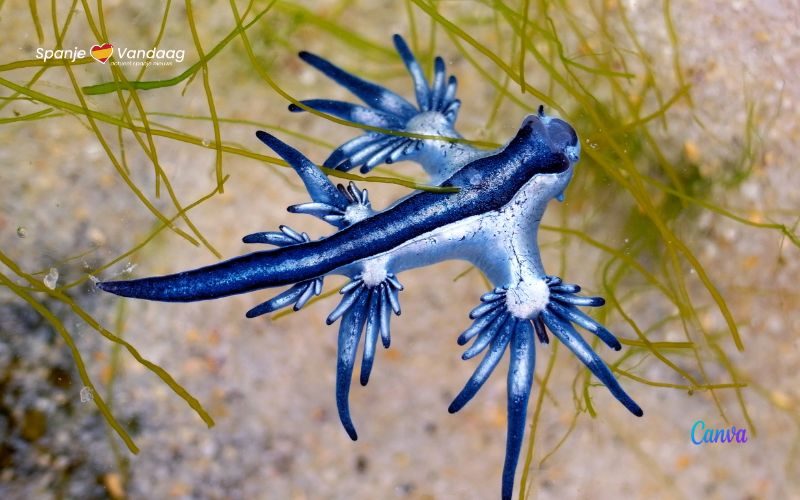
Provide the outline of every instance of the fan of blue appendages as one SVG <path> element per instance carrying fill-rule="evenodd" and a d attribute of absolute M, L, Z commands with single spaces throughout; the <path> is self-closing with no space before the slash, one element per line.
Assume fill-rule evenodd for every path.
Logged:
<path fill-rule="evenodd" d="M 374 213 L 370 203 L 367 190 L 358 188 L 352 181 L 346 187 L 340 184 L 334 185 L 327 177 L 324 172 L 297 150 L 264 131 L 258 131 L 256 134 L 259 139 L 279 154 L 295 171 L 303 182 L 306 189 L 312 201 L 288 207 L 290 213 L 306 214 L 314 216 L 340 229 L 344 228 L 368 217 Z M 258 234 L 276 235 L 279 241 L 285 241 L 279 233 L 256 233 Z M 303 241 L 292 240 L 296 243 Z"/>
<path fill-rule="evenodd" d="M 577 306 L 599 307 L 605 303 L 601 297 L 588 297 L 575 295 L 581 290 L 578 285 L 562 283 L 558 277 L 546 277 L 550 293 L 550 302 L 534 319 L 519 319 L 512 316 L 506 306 L 506 288 L 497 288 L 481 297 L 482 303 L 469 314 L 474 323 L 457 339 L 460 346 L 475 338 L 474 342 L 461 357 L 466 360 L 486 351 L 485 355 L 463 389 L 455 398 L 448 409 L 451 414 L 457 412 L 472 399 L 488 378 L 501 359 L 506 350 L 510 346 L 510 363 L 507 385 L 507 403 L 508 419 L 507 444 L 502 483 L 502 499 L 511 499 L 514 478 L 525 430 L 525 423 L 535 364 L 534 332 L 541 343 L 549 343 L 547 328 L 582 361 L 590 370 L 628 410 L 639 417 L 643 414 L 642 410 L 624 391 L 608 367 L 574 328 L 573 323 L 596 335 L 611 348 L 619 350 L 621 345 L 611 332 L 590 317 L 578 310 Z"/>
<path fill-rule="evenodd" d="M 321 293 L 324 280 L 320 277 L 298 283 L 269 300 L 253 308 L 246 313 L 246 317 L 253 318 L 292 305 L 295 311 L 301 309 L 312 297 Z M 253 233 L 244 237 L 243 242 L 248 244 L 255 243 L 267 244 L 275 246 L 282 247 L 310 242 L 310 238 L 306 232 L 299 233 L 282 224 L 279 231 Z"/>
<path fill-rule="evenodd" d="M 404 98 L 380 85 L 364 80 L 345 71 L 323 58 L 308 52 L 299 52 L 300 58 L 359 97 L 367 106 L 334 100 L 316 99 L 300 101 L 303 105 L 328 114 L 363 125 L 401 132 L 414 132 L 414 121 L 441 121 L 450 132 L 443 132 L 449 137 L 459 136 L 452 130 L 461 102 L 455 98 L 457 83 L 455 76 L 446 77 L 444 60 L 440 57 L 435 58 L 433 83 L 429 84 L 419 63 L 401 36 L 393 35 L 394 44 L 413 80 L 417 103 L 416 107 Z M 368 131 L 336 148 L 324 163 L 325 167 L 346 171 L 359 166 L 363 174 L 382 163 L 392 163 L 400 160 L 422 147 L 422 142 L 416 138 L 375 131 Z M 300 107 L 292 103 L 288 108 L 294 112 L 305 111 Z"/>
<path fill-rule="evenodd" d="M 328 325 L 341 318 L 338 341 L 338 352 L 336 386 L 336 398 L 337 408 L 341 422 L 351 439 L 356 440 L 357 434 L 351 418 L 349 406 L 349 390 L 358 347 L 362 334 L 365 334 L 363 354 L 360 376 L 360 384 L 367 385 L 373 365 L 379 334 L 386 349 L 390 344 L 390 319 L 392 311 L 399 316 L 401 312 L 398 294 L 404 288 L 393 274 L 387 274 L 381 283 L 369 287 L 361 276 L 357 276 L 341 289 L 342 300 L 326 319 Z"/>

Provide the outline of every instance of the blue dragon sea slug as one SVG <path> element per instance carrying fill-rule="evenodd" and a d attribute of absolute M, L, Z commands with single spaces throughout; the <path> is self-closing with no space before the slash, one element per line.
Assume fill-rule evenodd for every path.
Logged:
<path fill-rule="evenodd" d="M 364 338 L 359 382 L 368 384 L 379 338 L 385 348 L 390 346 L 390 317 L 400 314 L 400 272 L 450 259 L 466 260 L 480 269 L 494 285 L 469 314 L 474 323 L 458 337 L 459 346 L 472 342 L 461 357 L 466 360 L 484 353 L 471 378 L 448 408 L 453 414 L 470 402 L 508 350 L 510 358 L 507 386 L 508 429 L 501 495 L 510 500 L 522 442 L 535 365 L 535 339 L 548 344 L 548 331 L 570 349 L 630 412 L 641 417 L 642 409 L 626 394 L 606 364 L 576 330 L 575 325 L 597 336 L 613 350 L 622 346 L 610 331 L 578 308 L 603 306 L 603 298 L 579 295 L 580 287 L 545 273 L 537 241 L 538 227 L 550 200 L 561 197 L 571 179 L 581 151 L 576 131 L 566 122 L 539 112 L 524 119 L 515 137 L 497 151 L 479 151 L 451 139 L 460 137 L 453 127 L 460 102 L 455 98 L 456 79 L 445 80 L 443 60 L 436 59 L 434 81 L 430 86 L 403 39 L 395 35 L 395 43 L 414 80 L 418 108 L 391 91 L 352 75 L 318 56 L 303 52 L 300 57 L 360 97 L 366 106 L 320 99 L 302 101 L 303 105 L 367 125 L 389 129 L 384 132 L 369 131 L 334 150 L 325 165 L 345 170 L 359 166 L 366 171 L 381 163 L 412 159 L 422 165 L 436 186 L 458 188 L 450 193 L 416 192 L 378 213 L 371 208 L 367 192 L 354 185 L 334 185 L 316 165 L 296 150 L 262 130 L 255 135 L 290 164 L 302 180 L 312 201 L 288 208 L 290 212 L 318 216 L 338 229 L 332 235 L 316 240 L 282 225 L 279 230 L 246 235 L 243 241 L 271 245 L 278 248 L 248 254 L 202 268 L 159 277 L 98 283 L 101 289 L 121 296 L 172 302 L 207 300 L 274 287 L 289 288 L 247 312 L 250 319 L 291 305 L 296 311 L 321 292 L 324 278 L 332 273 L 346 276 L 350 280 L 340 291 L 342 299 L 326 319 L 329 325 L 339 320 L 336 403 L 342 425 L 354 441 L 357 437 L 347 401 L 358 348 Z M 438 136 L 434 138 L 412 138 L 393 131 Z"/>

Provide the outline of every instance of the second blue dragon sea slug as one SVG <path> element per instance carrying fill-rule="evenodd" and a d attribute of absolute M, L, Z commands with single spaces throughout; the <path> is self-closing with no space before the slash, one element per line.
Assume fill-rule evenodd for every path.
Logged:
<path fill-rule="evenodd" d="M 367 131 L 334 150 L 324 165 L 345 171 L 359 166 L 364 173 L 380 164 L 406 160 L 418 162 L 429 175 L 434 186 L 458 188 L 450 193 L 416 192 L 378 213 L 372 209 L 367 192 L 354 185 L 335 185 L 306 156 L 264 131 L 256 136 L 288 162 L 300 176 L 312 200 L 289 208 L 289 212 L 313 215 L 332 224 L 338 231 L 319 240 L 281 225 L 280 230 L 247 235 L 243 241 L 276 246 L 202 268 L 159 277 L 99 283 L 101 289 L 121 296 L 172 302 L 207 300 L 274 287 L 290 287 L 247 312 L 251 318 L 291 305 L 297 311 L 322 290 L 324 277 L 335 273 L 351 280 L 340 291 L 342 298 L 327 319 L 328 324 L 339 321 L 336 402 L 342 424 L 353 441 L 358 437 L 349 410 L 348 396 L 359 344 L 364 340 L 359 382 L 367 385 L 379 340 L 385 348 L 390 346 L 390 317 L 401 313 L 399 294 L 404 289 L 398 277 L 403 271 L 453 259 L 466 260 L 480 269 L 493 285 L 469 314 L 474 323 L 457 338 L 459 346 L 472 342 L 461 357 L 466 360 L 484 353 L 471 378 L 449 406 L 451 414 L 460 410 L 475 396 L 506 352 L 510 355 L 507 389 L 508 430 L 501 493 L 503 499 L 510 499 L 523 438 L 535 363 L 535 340 L 547 345 L 550 332 L 575 354 L 630 412 L 641 417 L 642 409 L 627 395 L 604 362 L 577 331 L 575 325 L 597 336 L 614 351 L 622 348 L 612 333 L 578 308 L 603 306 L 603 298 L 579 295 L 580 287 L 546 273 L 537 241 L 538 227 L 550 200 L 562 197 L 580 157 L 580 143 L 574 129 L 566 122 L 539 112 L 524 119 L 515 137 L 497 151 L 480 151 L 462 143 L 453 126 L 461 103 L 456 98 L 456 77 L 446 78 L 443 59 L 437 57 L 432 85 L 402 38 L 395 35 L 394 42 L 413 79 L 417 105 L 384 88 L 350 74 L 321 57 L 303 51 L 299 57 L 362 99 L 364 105 L 321 99 L 307 100 L 289 110 L 302 112 L 303 106 L 386 131 Z"/>

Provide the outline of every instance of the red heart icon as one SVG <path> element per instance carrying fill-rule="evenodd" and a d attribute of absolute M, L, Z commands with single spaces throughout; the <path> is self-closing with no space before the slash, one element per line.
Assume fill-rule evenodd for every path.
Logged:
<path fill-rule="evenodd" d="M 98 61 L 104 64 L 111 56 L 113 52 L 113 45 L 107 42 L 101 45 L 93 45 L 90 50 L 91 56 Z"/>

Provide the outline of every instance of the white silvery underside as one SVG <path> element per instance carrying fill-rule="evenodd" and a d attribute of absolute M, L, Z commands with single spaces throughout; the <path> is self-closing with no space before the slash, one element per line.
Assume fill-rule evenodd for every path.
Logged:
<path fill-rule="evenodd" d="M 388 251 L 337 269 L 334 273 L 352 277 L 360 275 L 367 287 L 377 287 L 389 273 L 397 274 L 407 269 L 415 268 L 453 259 L 469 261 L 481 270 L 495 285 L 508 287 L 507 306 L 510 313 L 521 319 L 534 318 L 549 302 L 549 290 L 544 280 L 545 274 L 539 253 L 536 237 L 540 221 L 548 202 L 561 192 L 572 176 L 571 167 L 563 173 L 536 175 L 518 192 L 510 202 L 499 210 L 465 218 L 411 239 Z"/>

